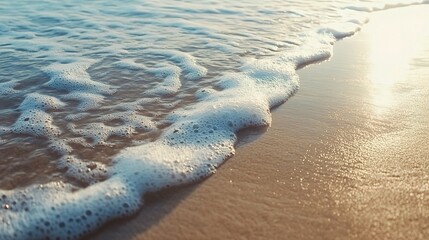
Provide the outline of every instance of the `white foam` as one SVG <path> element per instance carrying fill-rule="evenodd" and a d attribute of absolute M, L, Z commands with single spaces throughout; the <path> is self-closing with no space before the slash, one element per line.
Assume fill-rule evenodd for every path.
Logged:
<path fill-rule="evenodd" d="M 105 165 L 100 163 L 94 162 L 85 162 L 73 156 L 65 155 L 59 161 L 58 165 L 60 169 L 65 169 L 68 176 L 73 178 L 81 182 L 89 184 L 93 184 L 100 181 L 105 180 L 109 176 L 108 171 Z"/>
<path fill-rule="evenodd" d="M 50 96 L 37 93 L 31 93 L 30 95 L 29 93 L 19 107 L 21 111 L 31 110 L 35 109 L 46 110 L 58 109 L 65 106 L 65 104 L 55 97 Z"/>
<path fill-rule="evenodd" d="M 64 90 L 71 92 L 76 91 L 85 91 L 95 93 L 113 93 L 114 91 L 111 87 L 105 84 L 97 82 L 92 80 L 90 76 L 87 72 L 87 69 L 96 61 L 87 59 L 79 62 L 75 62 L 62 64 L 55 63 L 45 68 L 44 71 L 51 77 L 50 81 L 46 83 L 47 86 L 55 89 Z"/>
<path fill-rule="evenodd" d="M 359 11 L 363 11 L 370 12 L 382 10 L 392 8 L 407 6 L 417 4 L 422 4 L 429 3 L 429 1 L 427 0 L 389 0 L 391 1 L 381 2 L 374 2 L 356 3 L 352 4 L 354 5 L 349 5 L 344 8 Z"/>
<path fill-rule="evenodd" d="M 10 81 L 6 82 L 0 83 L 0 95 L 9 95 L 16 92 L 14 89 L 14 88 L 17 84 L 17 83 L 13 81 Z"/>
<path fill-rule="evenodd" d="M 52 137 L 60 135 L 61 133 L 60 129 L 53 124 L 53 119 L 51 115 L 44 111 L 49 110 L 58 109 L 65 106 L 65 104 L 56 98 L 54 97 L 41 94 L 37 93 L 28 94 L 18 108 L 21 112 L 20 116 L 13 125 L 10 130 L 15 133 L 24 134 L 34 135 L 35 136 L 52 138 Z"/>
<path fill-rule="evenodd" d="M 107 115 L 101 117 L 100 120 L 103 121 L 122 120 L 122 125 L 125 125 L 130 127 L 134 129 L 142 129 L 146 131 L 151 131 L 156 129 L 156 128 L 155 124 L 151 121 L 151 119 L 145 116 L 140 115 L 133 111 L 130 111 L 126 112 L 120 112 L 114 113 Z"/>
<path fill-rule="evenodd" d="M 114 63 L 113 66 L 117 67 L 124 68 L 132 70 L 143 70 L 147 68 L 142 64 L 137 63 L 132 59 L 121 59 L 121 60 Z"/>
<path fill-rule="evenodd" d="M 175 94 L 179 90 L 181 86 L 180 76 L 182 71 L 179 67 L 167 63 L 158 65 L 154 67 L 147 67 L 143 64 L 137 63 L 132 59 L 124 59 L 114 63 L 114 66 L 127 69 L 134 70 L 141 70 L 152 74 L 158 78 L 162 78 L 164 80 L 160 84 L 149 90 L 145 93 L 149 95 L 154 95 L 163 96 Z M 178 62 L 183 67 L 185 63 Z M 186 61 L 193 61 L 191 58 Z M 196 73 L 192 73 L 193 75 L 198 74 Z M 193 71 L 199 71 L 198 69 Z"/>
<path fill-rule="evenodd" d="M 196 80 L 200 79 L 205 76 L 206 76 L 207 72 L 206 68 L 197 64 L 195 58 L 191 55 L 184 52 L 182 52 L 175 50 L 154 49 L 150 49 L 150 50 L 143 51 L 147 54 L 154 55 L 159 55 L 169 57 L 169 59 L 179 65 L 181 69 L 185 72 L 185 78 L 191 80 Z"/>
<path fill-rule="evenodd" d="M 87 110 L 96 109 L 100 106 L 104 99 L 104 96 L 99 94 L 87 92 L 76 91 L 72 91 L 72 92 L 62 96 L 62 99 L 67 100 L 74 100 L 79 102 L 79 105 L 76 107 L 80 110 L 86 111 Z"/>
<path fill-rule="evenodd" d="M 92 14 L 78 15 L 82 19 L 70 27 L 67 21 L 61 23 L 63 29 L 52 29 L 56 44 L 38 34 L 22 35 L 21 39 L 4 39 L 8 45 L 4 48 L 26 51 L 24 55 L 49 61 L 50 65 L 42 69 L 51 78 L 44 86 L 52 96 L 15 90 L 17 82 L 12 81 L 0 84 L 0 93 L 28 94 L 19 107 L 21 114 L 12 127 L 0 127 L 3 133 L 20 133 L 49 137 L 50 149 L 62 155 L 57 164 L 73 179 L 90 185 L 86 188 L 78 188 L 60 181 L 13 190 L 0 190 L 0 239 L 79 238 L 112 219 L 135 213 L 141 207 L 144 194 L 168 187 L 196 181 L 213 173 L 224 160 L 235 153 L 236 132 L 248 127 L 269 126 L 271 122 L 270 109 L 288 99 L 300 87 L 296 69 L 310 63 L 327 59 L 332 55 L 332 45 L 339 39 L 354 34 L 365 21 L 365 17 L 342 18 L 341 14 L 330 23 L 315 26 L 304 20 L 319 17 L 322 10 L 308 6 L 301 10 L 291 11 L 298 30 L 291 36 L 282 35 L 274 18 L 286 12 L 280 10 L 264 11 L 257 6 L 247 6 L 246 15 L 256 14 L 258 19 L 248 26 L 244 23 L 241 10 L 227 12 L 232 16 L 215 17 L 219 24 L 207 26 L 214 18 L 201 16 L 199 24 L 185 19 L 196 13 L 208 13 L 198 2 L 186 3 L 190 8 L 163 8 L 162 2 L 147 3 L 144 9 L 134 6 L 118 6 L 97 11 L 98 2 L 90 2 L 87 8 Z M 112 63 L 116 68 L 148 73 L 161 80 L 155 88 L 111 105 L 106 104 L 106 95 L 113 94 L 116 87 L 92 79 L 87 70 L 97 62 L 93 58 Z M 97 145 L 114 146 L 109 140 L 112 136 L 130 137 L 137 132 L 146 133 L 157 130 L 157 126 L 163 126 L 162 134 L 154 140 L 143 140 L 141 145 L 124 148 L 115 156 L 110 167 L 92 160 L 78 159 L 71 146 L 93 147 Z M 205 47 L 221 50 L 215 52 L 229 63 L 244 62 L 240 68 L 227 66 L 210 76 L 204 66 L 209 65 L 219 67 L 223 62 L 210 63 L 212 51 L 188 45 L 202 42 Z M 78 100 L 80 105 L 65 113 L 70 138 L 60 139 L 62 131 L 54 125 L 54 110 L 73 107 L 69 100 Z M 157 123 L 158 112 L 179 104 L 186 106 L 176 110 Z M 61 14 L 33 17 L 41 22 L 61 22 Z M 182 85 L 181 80 L 195 80 L 195 89 L 178 93 Z M 106 110 L 109 114 L 94 117 L 89 113 L 91 109 Z M 94 14 L 104 19 L 106 12 L 111 19 L 109 24 L 87 16 Z M 153 118 L 140 113 L 156 104 L 159 109 L 154 109 Z M 139 23 L 150 25 L 144 32 L 131 26 Z M 175 39 L 174 31 L 185 32 L 186 37 Z M 146 55 L 163 63 L 144 62 Z M 80 4 L 68 3 L 71 10 L 80 9 Z M 224 10 L 213 8 L 212 14 L 225 14 Z M 367 7 L 348 7 L 348 9 L 375 10 Z M 138 87 L 137 79 L 124 83 Z M 180 99 L 169 99 L 168 94 L 177 94 Z M 260 28 L 252 31 L 249 27 L 260 23 Z M 43 14 L 43 3 L 36 8 Z M 189 98 L 199 100 L 188 105 Z M 126 20 L 126 24 L 110 24 Z M 153 45 L 160 49 L 148 50 Z M 160 96 L 151 99 L 150 94 Z M 203 82 L 210 77 L 211 83 Z M 243 26 L 239 32 L 236 26 Z M 45 30 L 35 29 L 39 33 Z"/>
<path fill-rule="evenodd" d="M 90 186 L 84 190 L 78 192 L 70 185 L 59 182 L 55 182 L 43 185 L 37 185 L 31 186 L 25 189 L 10 191 L 2 190 L 0 195 L 2 206 L 2 213 L 0 217 L 2 224 L 2 230 L 0 233 L 0 239 L 43 239 L 47 237 L 65 239 L 76 239 L 82 237 L 84 233 L 89 233 L 92 229 L 97 228 L 107 220 L 113 216 L 119 217 L 128 215 L 136 211 L 141 204 L 140 200 L 136 191 L 117 177 L 112 177 L 103 184 L 97 184 Z"/>
<path fill-rule="evenodd" d="M 97 119 L 99 122 L 90 123 L 81 128 L 77 128 L 75 124 L 69 123 L 68 125 L 68 129 L 77 135 L 82 136 L 91 140 L 91 146 L 102 145 L 113 145 L 108 142 L 108 139 L 113 136 L 124 137 L 128 138 L 138 131 L 142 131 L 147 132 L 152 131 L 157 129 L 155 123 L 148 117 L 140 115 L 133 111 L 126 112 L 119 112 L 106 115 L 102 116 Z M 119 125 L 113 126 L 106 125 L 107 123 L 115 120 L 119 120 Z"/>
<path fill-rule="evenodd" d="M 91 139 L 93 145 L 111 145 L 106 140 L 112 136 L 129 137 L 136 131 L 130 126 L 125 125 L 121 126 L 113 127 L 105 125 L 106 124 L 95 122 L 97 123 L 91 123 L 82 128 L 76 128 L 73 124 L 69 127 L 72 132 L 81 136 Z"/>
<path fill-rule="evenodd" d="M 83 113 L 70 114 L 65 117 L 66 120 L 71 121 L 77 121 L 82 119 L 85 118 L 89 117 L 91 115 L 90 113 L 82 112 Z"/>
<path fill-rule="evenodd" d="M 207 99 L 209 97 L 216 92 L 216 90 L 209 88 L 204 88 L 199 90 L 195 93 L 195 97 L 200 101 Z"/>
<path fill-rule="evenodd" d="M 58 136 L 61 132 L 58 127 L 54 126 L 52 122 L 52 116 L 40 110 L 35 109 L 31 109 L 23 112 L 11 128 L 13 132 L 21 134 L 28 134 L 36 136 L 44 136 L 49 137 Z"/>
<path fill-rule="evenodd" d="M 337 39 L 339 39 L 353 35 L 355 33 L 360 30 L 361 25 L 353 22 L 347 22 L 343 23 L 336 23 L 323 27 L 319 29 L 319 33 L 327 34 L 331 34 Z"/>
<path fill-rule="evenodd" d="M 63 156 L 70 154 L 72 152 L 73 148 L 69 146 L 65 140 L 61 140 L 57 139 L 57 140 L 51 142 L 49 146 L 51 150 L 60 155 Z"/>
<path fill-rule="evenodd" d="M 163 65 L 165 66 L 161 66 L 153 68 L 149 68 L 148 71 L 157 76 L 160 77 L 164 78 L 162 83 L 158 84 L 157 86 L 150 90 L 146 92 L 147 94 L 154 95 L 160 95 L 162 96 L 175 94 L 180 88 L 182 85 L 181 86 L 180 75 L 182 70 L 178 67 L 173 65 L 167 64 Z"/>
<path fill-rule="evenodd" d="M 370 4 L 366 3 L 362 3 L 360 4 L 356 4 L 344 7 L 347 9 L 349 9 L 359 11 L 371 12 L 377 10 L 383 9 L 387 6 L 386 5 L 385 3 L 372 3 Z"/>

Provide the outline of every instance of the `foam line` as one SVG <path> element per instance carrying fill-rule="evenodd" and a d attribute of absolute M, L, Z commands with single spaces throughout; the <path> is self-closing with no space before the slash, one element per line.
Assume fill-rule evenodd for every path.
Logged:
<path fill-rule="evenodd" d="M 185 78 L 191 80 L 196 80 L 200 79 L 206 75 L 208 70 L 204 67 L 197 64 L 195 58 L 191 55 L 184 52 L 181 52 L 176 50 L 154 49 L 150 49 L 143 52 L 147 53 L 145 54 L 154 55 L 159 55 L 169 57 L 169 59 L 179 65 L 181 69 L 185 72 Z"/>
<path fill-rule="evenodd" d="M 54 28 L 44 33 L 51 34 L 64 46 L 71 39 L 90 49 L 91 57 L 87 57 L 77 51 L 57 51 L 53 43 L 45 49 L 31 43 L 42 36 L 35 33 L 34 38 L 13 39 L 17 44 L 6 43 L 5 47 L 21 46 L 21 51 L 15 52 L 17 58 L 29 55 L 43 58 L 45 51 L 52 55 L 46 58 L 50 65 L 40 68 L 49 78 L 38 93 L 14 89 L 16 82 L 0 82 L 0 93 L 17 92 L 26 96 L 18 108 L 21 114 L 10 127 L 0 126 L 0 132 L 25 134 L 48 138 L 51 149 L 62 155 L 58 161 L 58 166 L 70 177 L 88 185 L 85 189 L 61 182 L 54 182 L 10 190 L 0 190 L 0 239 L 77 239 L 93 231 L 109 221 L 135 213 L 142 207 L 145 194 L 166 188 L 198 181 L 214 173 L 225 160 L 235 154 L 236 132 L 249 127 L 270 126 L 272 120 L 270 110 L 292 96 L 299 87 L 299 80 L 296 70 L 305 65 L 327 59 L 331 56 L 334 43 L 339 39 L 353 35 L 366 21 L 366 15 L 360 15 L 358 10 L 371 11 L 379 8 L 370 5 L 346 7 L 346 11 L 358 12 L 356 16 L 314 26 L 307 26 L 305 21 L 293 40 L 284 40 L 295 44 L 283 44 L 277 40 L 252 34 L 246 29 L 230 38 L 234 48 L 258 42 L 263 46 L 274 45 L 265 54 L 240 57 L 239 61 L 242 67 L 233 68 L 211 77 L 211 85 L 194 89 L 181 100 L 197 99 L 171 112 L 157 125 L 158 112 L 149 117 L 143 115 L 144 109 L 157 102 L 162 106 L 178 104 L 179 100 L 169 101 L 168 94 L 176 94 L 181 86 L 180 80 L 207 80 L 209 73 L 205 66 L 211 62 L 194 56 L 189 52 L 174 50 L 165 50 L 161 39 L 169 35 L 157 37 L 166 27 L 171 32 L 185 30 L 195 33 L 214 29 L 174 22 L 178 18 L 188 18 L 195 13 L 209 14 L 200 8 L 183 13 L 183 9 L 166 7 L 157 1 L 149 3 L 146 11 L 116 7 L 97 11 L 91 4 L 102 4 L 97 2 L 88 3 L 88 15 L 101 16 L 88 22 L 82 15 L 72 16 L 73 30 Z M 106 95 L 113 95 L 117 89 L 111 83 L 95 81 L 89 72 L 91 67 L 103 69 L 96 73 L 103 77 L 104 69 L 96 64 L 104 61 L 116 68 L 147 72 L 163 80 L 153 91 L 155 98 L 145 93 L 105 107 Z M 159 124 L 164 127 L 156 139 L 134 146 L 125 147 L 106 165 L 92 159 L 86 160 L 73 155 L 72 145 L 77 144 L 87 148 L 102 145 L 110 146 L 109 138 L 113 136 L 130 137 L 138 131 L 147 133 L 158 130 Z M 124 24 L 102 24 L 108 12 L 114 20 L 123 18 L 132 22 L 153 20 L 142 17 L 155 17 L 157 6 L 164 10 L 160 23 L 146 28 L 147 32 L 123 43 L 123 47 L 103 48 L 104 42 L 121 43 L 124 39 L 117 29 L 126 28 Z M 54 22 L 62 26 L 68 26 L 60 14 L 42 16 L 44 4 L 36 5 L 38 13 L 33 16 L 38 32 L 43 32 L 45 24 Z M 243 16 L 233 17 L 237 10 L 215 8 L 211 12 L 220 22 L 239 21 Z M 137 63 L 138 56 L 137 52 L 155 59 L 162 59 L 162 63 Z M 55 115 L 54 111 L 72 107 L 66 103 L 70 100 L 78 100 L 81 104 L 62 115 Z M 67 127 L 61 129 L 54 124 L 54 116 L 65 116 Z M 159 49 L 150 49 L 137 40 L 146 39 L 151 45 L 159 39 Z M 304 18 L 311 10 L 294 11 L 293 18 Z M 102 106 L 112 113 L 93 117 L 91 111 L 103 110 Z M 10 11 L 29 13 L 29 9 L 24 6 L 18 10 L 9 6 Z M 380 8 L 404 5 L 403 1 L 393 4 L 384 4 Z M 103 38 L 103 45 L 93 40 L 111 35 L 118 38 Z M 71 136 L 61 139 L 63 130 L 68 130 Z M 216 15 L 227 14 L 230 18 L 224 21 Z M 193 43 L 200 40 L 193 36 L 185 39 Z M 174 39 L 163 40 L 179 45 L 183 43 Z M 408 1 L 407 4 L 429 3 L 425 1 Z M 212 35 L 225 37 L 222 29 Z M 195 50 L 195 56 L 201 56 L 203 51 Z M 249 11 L 241 14 L 255 13 L 248 5 Z M 259 14 L 274 14 L 260 10 Z M 132 82 L 129 91 L 138 84 Z M 185 3 L 197 7 L 199 3 Z M 206 38 L 208 34 L 200 34 L 201 38 Z M 0 30 L 10 27 L 0 25 Z M 146 38 L 143 35 L 156 33 Z M 214 21 L 212 15 L 207 20 Z M 96 60 L 98 55 L 104 59 Z"/>

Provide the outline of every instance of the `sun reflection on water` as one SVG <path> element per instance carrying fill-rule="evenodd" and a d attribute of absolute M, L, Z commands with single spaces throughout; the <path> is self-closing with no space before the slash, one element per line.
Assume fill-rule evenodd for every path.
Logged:
<path fill-rule="evenodd" d="M 423 43 L 419 42 L 418 36 L 425 29 L 424 22 L 413 16 L 408 17 L 415 20 L 415 24 L 411 28 L 409 23 L 405 25 L 403 16 L 400 17 L 386 17 L 383 21 L 379 21 L 371 26 L 368 30 L 371 31 L 370 38 L 370 48 L 368 62 L 369 60 L 368 78 L 372 85 L 372 102 L 375 114 L 383 114 L 394 106 L 396 98 L 394 95 L 394 88 L 405 84 L 413 79 L 408 79 L 410 68 L 414 59 L 422 49 Z"/>

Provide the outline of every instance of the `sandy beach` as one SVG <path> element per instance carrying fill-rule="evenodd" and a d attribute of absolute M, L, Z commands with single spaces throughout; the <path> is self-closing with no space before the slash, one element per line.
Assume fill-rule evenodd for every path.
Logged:
<path fill-rule="evenodd" d="M 356 35 L 335 44 L 334 55 L 329 61 L 309 66 L 299 71 L 301 86 L 297 94 L 284 104 L 273 111 L 273 123 L 270 128 L 257 130 L 243 140 L 244 144 L 238 148 L 236 155 L 219 168 L 217 173 L 200 183 L 150 196 L 141 211 L 134 217 L 109 224 L 88 238 L 93 239 L 429 239 L 429 128 L 429 90 L 427 81 L 429 77 L 429 56 L 428 5 L 421 5 L 376 12 L 370 15 L 370 22 Z"/>

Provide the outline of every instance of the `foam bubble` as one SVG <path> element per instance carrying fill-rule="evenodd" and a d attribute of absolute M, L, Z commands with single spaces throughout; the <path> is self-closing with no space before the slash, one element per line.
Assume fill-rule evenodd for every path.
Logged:
<path fill-rule="evenodd" d="M 20 82 L 33 83 L 43 78 L 33 76 L 0 82 L 0 94 L 6 98 L 17 96 L 24 100 L 19 107 L 21 114 L 11 127 L 0 127 L 2 138 L 14 133 L 48 137 L 49 149 L 61 155 L 56 165 L 72 180 L 89 186 L 85 188 L 61 182 L 54 182 L 11 190 L 0 190 L 0 239 L 79 238 L 112 219 L 130 215 L 138 210 L 146 193 L 177 185 L 194 182 L 213 174 L 224 161 L 235 153 L 236 132 L 249 127 L 269 126 L 271 122 L 270 109 L 288 99 L 300 87 L 296 69 L 308 64 L 329 58 L 332 54 L 332 45 L 340 38 L 352 35 L 367 20 L 354 10 L 376 10 L 377 6 L 348 7 L 347 13 L 338 13 L 336 9 L 339 5 L 322 2 L 290 10 L 281 4 L 275 10 L 250 3 L 243 9 L 214 8 L 208 11 L 197 2 L 186 3 L 186 8 L 164 6 L 159 2 L 150 2 L 144 7 L 137 5 L 113 5 L 90 2 L 82 15 L 80 3 L 69 2 L 65 9 L 41 2 L 15 6 L 13 2 L 2 4 L 0 20 L 15 19 L 9 26 L 0 25 L 1 30 L 17 32 L 9 36 L 1 35 L 1 52 L 30 62 L 50 77 L 46 84 L 22 89 Z M 92 159 L 84 159 L 74 151 L 81 148 L 93 148 L 98 145 L 114 146 L 114 141 L 108 141 L 113 137 L 129 138 L 136 134 L 139 138 L 120 142 L 125 146 L 118 154 L 103 159 L 110 164 L 103 164 Z M 138 81 L 143 74 L 153 75 L 157 82 Z M 140 139 L 155 132 L 157 137 Z M 191 19 L 198 13 L 198 23 Z M 54 119 L 62 119 L 55 123 L 62 128 L 54 126 Z M 51 14 L 53 6 L 59 14 Z M 142 90 L 143 83 L 151 85 Z M 382 8 L 394 5 L 383 3 Z M 212 14 L 219 14 L 214 22 Z M 120 87 L 121 95 L 114 95 Z M 110 19 L 107 24 L 99 19 Z M 29 24 L 30 17 L 36 24 Z M 210 74 L 205 66 L 213 70 Z M 112 65 L 116 71 L 109 71 Z M 191 83 L 186 80 L 200 80 Z M 121 74 L 132 75 L 125 78 Z M 154 46 L 160 49 L 149 49 Z"/>
<path fill-rule="evenodd" d="M 158 95 L 160 96 L 171 95 L 177 92 L 181 86 L 180 75 L 182 71 L 179 67 L 170 64 L 166 64 L 158 65 L 154 67 L 147 67 L 143 64 L 137 63 L 132 59 L 124 59 L 114 63 L 114 66 L 127 69 L 134 70 L 142 70 L 154 75 L 159 78 L 163 78 L 163 82 L 159 84 L 150 90 L 146 91 L 146 94 L 151 95 Z"/>
<path fill-rule="evenodd" d="M 84 112 L 82 113 L 70 114 L 65 117 L 66 120 L 69 121 L 76 121 L 89 117 L 91 114 Z"/>
<path fill-rule="evenodd" d="M 207 75 L 207 69 L 204 67 L 197 64 L 195 58 L 191 55 L 184 52 L 173 50 L 154 49 L 150 49 L 145 51 L 146 54 L 155 55 L 159 55 L 169 57 L 169 59 L 179 65 L 181 69 L 185 72 L 185 78 L 191 80 L 197 80 Z"/>
<path fill-rule="evenodd" d="M 17 84 L 16 82 L 12 81 L 7 81 L 9 82 L 4 82 L 0 83 L 0 95 L 9 95 L 16 92 L 14 89 L 14 88 Z"/>
<path fill-rule="evenodd" d="M 353 5 L 349 5 L 344 8 L 348 9 L 352 10 L 370 12 L 382 10 L 392 8 L 407 6 L 417 4 L 422 4 L 429 3 L 429 1 L 427 0 L 390 0 L 392 1 L 380 2 L 373 2 L 357 3 L 353 3 Z"/>
<path fill-rule="evenodd" d="M 344 7 L 347 9 L 349 9 L 359 11 L 371 12 L 377 10 L 383 9 L 387 6 L 386 5 L 385 3 L 370 3 L 372 4 L 367 3 L 364 3 L 360 4 L 356 4 Z"/>
<path fill-rule="evenodd" d="M 121 60 L 114 63 L 113 66 L 121 68 L 124 68 L 132 70 L 143 70 L 147 68 L 142 64 L 137 63 L 132 59 L 121 59 Z"/>
<path fill-rule="evenodd" d="M 298 88 L 299 84 L 297 75 L 295 71 L 296 65 L 289 61 L 284 61 L 284 59 L 295 59 L 298 64 L 303 59 L 297 55 L 292 57 L 289 55 L 281 55 L 279 56 L 262 60 L 251 61 L 244 65 L 241 69 L 248 79 L 247 82 L 255 82 L 254 91 L 260 91 L 264 94 L 271 108 L 280 104 L 287 100 Z M 239 80 L 240 84 L 245 81 Z"/>
<path fill-rule="evenodd" d="M 104 121 L 121 120 L 123 124 L 129 126 L 134 129 L 142 129 L 148 131 L 155 130 L 156 128 L 155 124 L 153 123 L 149 117 L 144 116 L 140 115 L 133 111 L 128 111 L 130 112 L 120 112 L 107 115 L 100 118 L 100 120 Z"/>
<path fill-rule="evenodd" d="M 65 100 L 74 100 L 79 102 L 79 105 L 77 106 L 78 110 L 87 110 L 96 109 L 100 106 L 104 99 L 104 96 L 99 94 L 86 92 L 77 91 L 73 91 L 61 97 Z"/>
<path fill-rule="evenodd" d="M 216 92 L 216 90 L 209 88 L 205 88 L 198 90 L 195 94 L 196 98 L 201 101 L 202 100 L 206 99 Z"/>
<path fill-rule="evenodd" d="M 66 141 L 62 140 L 54 140 L 56 141 L 52 141 L 49 146 L 51 150 L 62 156 L 66 155 L 71 153 L 73 149 L 68 145 Z"/>
<path fill-rule="evenodd" d="M 105 165 L 100 163 L 94 162 L 85 162 L 73 156 L 65 155 L 59 160 L 58 164 L 59 168 L 66 170 L 66 174 L 71 177 L 81 182 L 89 184 L 93 184 L 100 181 L 105 180 L 108 176 L 108 170 Z"/>
<path fill-rule="evenodd" d="M 337 39 L 339 39 L 353 35 L 355 33 L 360 30 L 361 24 L 359 21 L 355 22 L 349 21 L 351 22 L 336 23 L 330 24 L 321 28 L 320 28 L 318 32 L 324 34 L 331 34 Z"/>
<path fill-rule="evenodd" d="M 50 96 L 37 93 L 31 93 L 30 95 L 29 93 L 19 107 L 19 109 L 23 111 L 36 109 L 45 110 L 58 109 L 65 106 L 65 104 L 55 97 Z"/>
<path fill-rule="evenodd" d="M 152 131 L 156 129 L 155 125 L 150 118 L 140 115 L 135 112 L 119 112 L 117 113 L 110 114 L 100 117 L 99 120 L 100 122 L 96 122 L 88 124 L 82 128 L 78 128 L 73 124 L 70 123 L 68 126 L 69 130 L 78 135 L 82 136 L 86 138 L 91 139 L 93 146 L 98 145 L 113 145 L 108 143 L 108 139 L 113 136 L 130 138 L 130 137 L 139 130 L 144 131 Z M 114 121 L 115 120 L 119 120 L 121 121 L 120 125 L 116 126 L 109 126 L 102 122 Z"/>
<path fill-rule="evenodd" d="M 94 81 L 92 80 L 90 76 L 87 72 L 87 69 L 96 61 L 87 59 L 79 62 L 75 62 L 62 64 L 55 63 L 45 68 L 44 71 L 51 77 L 50 81 L 45 84 L 52 88 L 61 90 L 65 90 L 70 92 L 77 91 L 88 91 L 94 93 L 113 93 L 113 89 L 108 85 Z"/>
<path fill-rule="evenodd" d="M 11 129 L 13 132 L 21 134 L 28 134 L 36 136 L 42 136 L 51 137 L 59 135 L 61 132 L 58 127 L 54 126 L 52 123 L 53 120 L 51 115 L 40 110 L 35 109 L 31 109 L 23 112 L 14 124 Z"/>
<path fill-rule="evenodd" d="M 166 65 L 158 67 L 148 69 L 148 71 L 155 75 L 159 77 L 164 77 L 163 82 L 158 85 L 152 89 L 146 92 L 146 93 L 150 94 L 159 95 L 169 95 L 173 94 L 177 92 L 181 86 L 180 75 L 182 70 L 178 67 L 173 65 L 167 64 Z"/>
<path fill-rule="evenodd" d="M 92 229 L 100 227 L 108 219 L 114 216 L 121 217 L 129 215 L 137 210 L 141 204 L 138 194 L 133 188 L 127 185 L 119 178 L 113 177 L 106 182 L 100 185 L 96 184 L 78 192 L 70 185 L 59 182 L 55 182 L 43 185 L 39 185 L 31 186 L 25 189 L 10 191 L 0 190 L 0 194 L 2 206 L 0 217 L 3 226 L 0 236 L 1 239 L 43 239 L 47 238 L 62 239 L 75 239 L 80 238 L 85 234 L 89 233 Z"/>
<path fill-rule="evenodd" d="M 134 134 L 134 129 L 130 126 L 120 126 L 114 127 L 108 126 L 102 123 L 91 123 L 82 128 L 77 128 L 73 125 L 70 125 L 70 130 L 74 133 L 83 136 L 92 140 L 92 145 L 108 145 L 107 140 L 109 137 L 114 136 L 129 137 L 133 132 Z"/>

